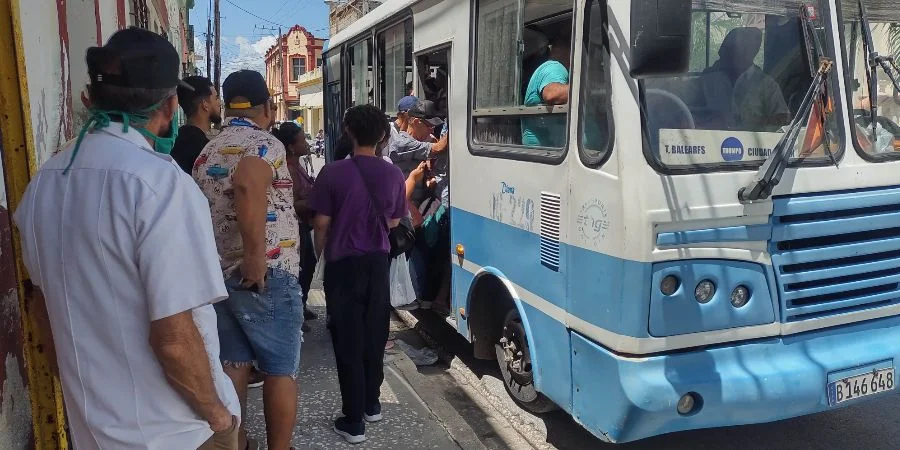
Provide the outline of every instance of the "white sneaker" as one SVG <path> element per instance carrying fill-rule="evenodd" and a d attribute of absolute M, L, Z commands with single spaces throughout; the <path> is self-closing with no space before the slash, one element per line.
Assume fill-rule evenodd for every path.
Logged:
<path fill-rule="evenodd" d="M 370 410 L 364 413 L 364 420 L 369 423 L 374 423 L 383 420 L 383 416 L 381 412 L 381 407 L 380 402 L 378 405 L 366 409 Z M 371 412 L 373 414 L 368 414 Z"/>
<path fill-rule="evenodd" d="M 342 437 L 347 442 L 351 444 L 358 444 L 366 441 L 366 438 L 363 424 L 353 425 L 348 422 L 345 417 L 341 417 L 334 422 L 333 431 Z"/>

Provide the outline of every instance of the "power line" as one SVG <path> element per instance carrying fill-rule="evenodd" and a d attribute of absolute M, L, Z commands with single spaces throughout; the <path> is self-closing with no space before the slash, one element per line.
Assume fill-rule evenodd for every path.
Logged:
<path fill-rule="evenodd" d="M 287 3 L 292 0 L 284 0 L 284 1 L 281 5 L 271 16 L 272 17 L 276 17 L 282 10 L 287 4 Z"/>
<path fill-rule="evenodd" d="M 272 21 L 264 18 L 253 13 L 239 6 L 230 0 L 224 0 L 228 3 L 242 11 L 258 19 L 271 24 L 282 27 L 287 28 L 286 26 Z"/>

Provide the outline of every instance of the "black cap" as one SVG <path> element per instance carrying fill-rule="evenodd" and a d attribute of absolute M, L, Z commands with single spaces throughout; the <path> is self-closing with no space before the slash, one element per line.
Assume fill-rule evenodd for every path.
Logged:
<path fill-rule="evenodd" d="M 438 115 L 436 106 L 433 101 L 425 100 L 419 100 L 413 108 L 408 111 L 408 116 L 422 119 L 431 125 L 435 126 L 443 124 L 444 122 Z"/>
<path fill-rule="evenodd" d="M 240 70 L 229 75 L 222 84 L 223 96 L 226 107 L 230 109 L 245 109 L 261 105 L 267 102 L 271 96 L 269 89 L 263 77 L 259 72 L 251 70 Z M 241 97 L 245 98 L 250 102 L 233 103 L 232 100 L 236 97 Z"/>
<path fill-rule="evenodd" d="M 171 43 L 161 36 L 148 30 L 132 27 L 113 33 L 104 46 L 87 48 L 86 61 L 90 78 L 92 84 L 105 84 L 127 88 L 164 89 L 180 86 L 193 90 L 192 86 L 182 83 L 179 78 L 180 66 L 180 56 Z"/>

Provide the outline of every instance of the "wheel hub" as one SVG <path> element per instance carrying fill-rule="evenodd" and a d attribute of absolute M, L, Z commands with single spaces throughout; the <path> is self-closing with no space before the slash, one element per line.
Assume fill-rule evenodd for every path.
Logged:
<path fill-rule="evenodd" d="M 522 385 L 527 385 L 531 383 L 533 378 L 532 375 L 530 357 L 525 332 L 520 321 L 511 321 L 504 329 L 503 337 L 500 340 L 500 345 L 503 351 L 504 361 L 511 376 L 516 382 Z"/>

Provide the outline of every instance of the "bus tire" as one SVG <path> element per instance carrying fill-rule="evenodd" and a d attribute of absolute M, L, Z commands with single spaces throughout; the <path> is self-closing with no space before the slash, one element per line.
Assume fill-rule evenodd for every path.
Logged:
<path fill-rule="evenodd" d="M 515 307 L 506 314 L 499 340 L 495 345 L 496 358 L 503 378 L 505 387 L 510 396 L 519 406 L 533 414 L 542 414 L 558 409 L 558 405 L 535 389 L 527 334 L 519 312 Z"/>

